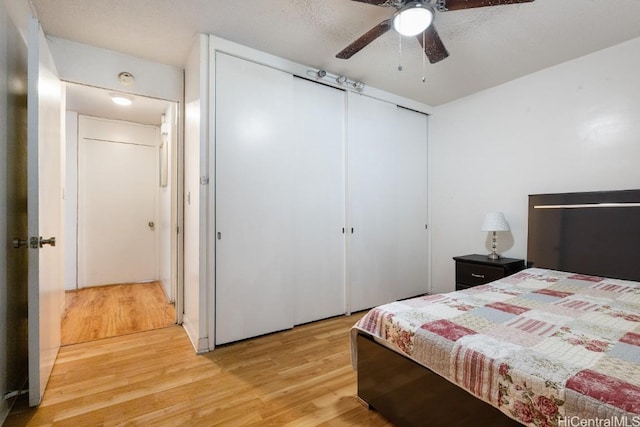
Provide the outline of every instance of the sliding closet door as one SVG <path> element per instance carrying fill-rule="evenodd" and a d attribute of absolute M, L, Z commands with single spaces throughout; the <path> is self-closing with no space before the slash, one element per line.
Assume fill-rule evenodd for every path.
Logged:
<path fill-rule="evenodd" d="M 400 108 L 395 105 L 363 96 L 351 95 L 349 102 L 348 166 L 350 233 L 350 268 L 351 312 L 427 292 L 427 233 L 426 229 L 427 207 L 427 151 L 426 116 Z"/>
<path fill-rule="evenodd" d="M 400 286 L 394 287 L 396 300 L 426 293 L 428 289 L 427 238 L 427 115 L 402 108 L 396 107 L 394 126 L 394 151 L 398 153 L 398 158 L 401 165 L 390 179 L 396 183 L 393 193 L 395 210 L 393 214 L 397 222 L 396 231 L 397 281 Z"/>
<path fill-rule="evenodd" d="M 292 260 L 294 275 L 294 323 L 300 324 L 345 313 L 344 262 L 344 146 L 345 92 L 340 90 L 316 83 L 297 78 L 294 81 L 294 110 L 293 123 L 296 137 L 294 150 L 295 184 L 294 195 L 296 202 L 293 225 L 295 249 Z"/>
<path fill-rule="evenodd" d="M 220 344 L 293 327 L 293 270 L 291 266 L 294 239 L 292 223 L 293 213 L 296 208 L 294 181 L 292 175 L 294 144 L 291 121 L 292 114 L 293 77 L 282 72 L 217 52 L 215 75 L 216 103 L 215 107 L 216 145 L 216 332 L 215 343 Z"/>

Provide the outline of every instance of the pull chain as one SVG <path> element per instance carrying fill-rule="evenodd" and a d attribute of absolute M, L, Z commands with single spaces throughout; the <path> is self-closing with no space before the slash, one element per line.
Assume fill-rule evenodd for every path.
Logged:
<path fill-rule="evenodd" d="M 423 73 L 422 82 L 426 84 L 426 53 L 422 51 L 422 69 Z M 425 44 L 425 35 L 426 29 L 422 34 L 422 45 L 424 48 Z"/>
<path fill-rule="evenodd" d="M 400 73 L 403 69 L 402 62 L 402 35 L 398 33 L 399 39 L 399 49 L 398 64 L 398 68 L 397 68 Z"/>

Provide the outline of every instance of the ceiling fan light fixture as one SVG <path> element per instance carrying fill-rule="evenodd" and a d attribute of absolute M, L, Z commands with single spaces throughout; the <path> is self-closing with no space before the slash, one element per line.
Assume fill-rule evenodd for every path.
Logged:
<path fill-rule="evenodd" d="M 412 2 L 407 4 L 395 13 L 392 21 L 394 29 L 403 36 L 414 36 L 419 34 L 428 28 L 433 23 L 434 12 L 431 7 L 421 2 Z"/>

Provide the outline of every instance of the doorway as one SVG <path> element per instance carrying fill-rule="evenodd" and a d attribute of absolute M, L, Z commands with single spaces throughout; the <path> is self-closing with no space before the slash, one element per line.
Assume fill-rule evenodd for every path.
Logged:
<path fill-rule="evenodd" d="M 126 107 L 112 103 L 113 92 L 98 88 L 66 82 L 65 151 L 65 245 L 64 264 L 65 314 L 62 324 L 62 345 L 70 344 L 168 326 L 179 321 L 175 307 L 179 303 L 178 228 L 178 103 L 133 95 L 124 95 L 132 103 Z"/>
<path fill-rule="evenodd" d="M 160 127 L 153 125 L 146 125 L 80 115 L 78 119 L 78 198 L 77 221 L 78 225 L 77 288 L 126 283 L 148 282 L 160 279 L 159 266 L 160 243 L 159 216 L 167 217 L 170 212 L 162 212 L 159 202 L 162 188 L 159 184 L 159 165 Z"/>

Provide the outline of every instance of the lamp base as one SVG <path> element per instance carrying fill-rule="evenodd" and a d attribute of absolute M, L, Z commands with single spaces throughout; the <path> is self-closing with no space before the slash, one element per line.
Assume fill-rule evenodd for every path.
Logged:
<path fill-rule="evenodd" d="M 496 231 L 492 231 L 492 251 L 488 256 L 487 254 L 488 259 L 495 260 L 496 260 L 500 259 L 500 255 L 496 252 L 497 246 L 496 241 L 497 243 L 497 238 Z"/>

